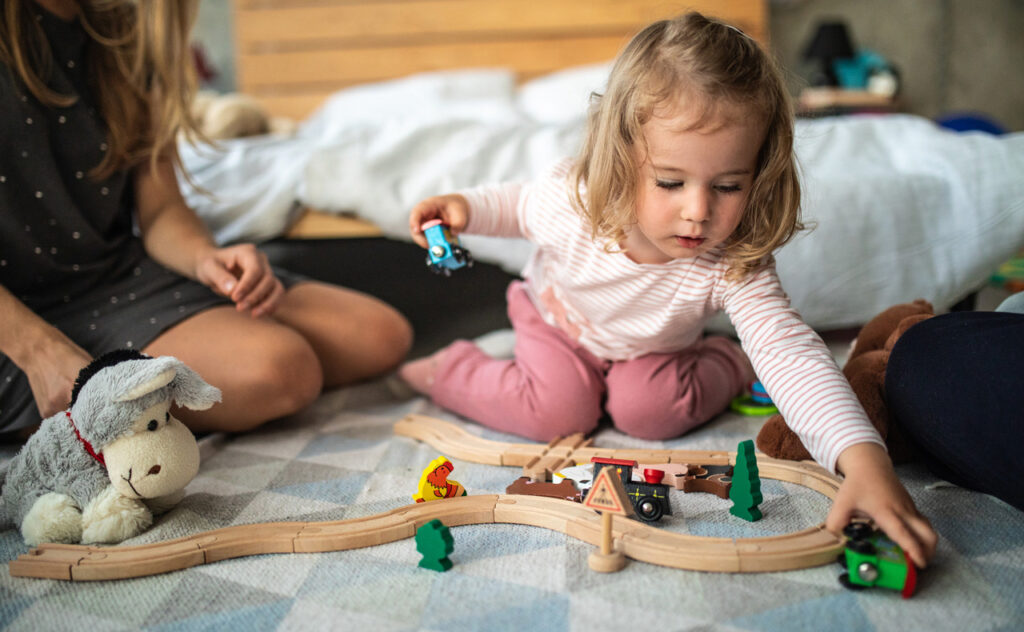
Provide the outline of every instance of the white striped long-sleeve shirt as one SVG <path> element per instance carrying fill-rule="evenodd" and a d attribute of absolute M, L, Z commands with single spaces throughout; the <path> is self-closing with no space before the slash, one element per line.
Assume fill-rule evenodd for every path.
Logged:
<path fill-rule="evenodd" d="M 620 252 L 608 252 L 592 240 L 579 214 L 571 207 L 568 175 L 570 164 L 563 161 L 535 183 L 483 186 L 463 192 L 471 208 L 466 233 L 527 238 L 537 246 L 523 273 L 534 304 L 549 324 L 560 328 L 597 356 L 612 361 L 629 359 L 654 352 L 662 353 L 685 349 L 699 339 L 708 318 L 723 310 L 729 317 L 756 372 L 790 427 L 797 433 L 815 460 L 833 472 L 838 455 L 849 446 L 867 441 L 884 445 L 820 337 L 800 319 L 782 288 L 773 265 L 765 265 L 741 281 L 726 281 L 727 264 L 720 250 L 662 264 L 639 264 Z"/>

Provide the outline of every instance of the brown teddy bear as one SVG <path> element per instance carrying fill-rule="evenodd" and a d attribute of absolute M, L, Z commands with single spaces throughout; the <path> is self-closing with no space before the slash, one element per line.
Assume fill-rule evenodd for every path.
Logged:
<path fill-rule="evenodd" d="M 884 391 L 885 373 L 891 349 L 900 336 L 913 325 L 934 315 L 933 305 L 922 299 L 918 299 L 913 302 L 893 306 L 880 313 L 863 326 L 855 340 L 843 372 L 872 423 L 885 440 L 892 458 L 896 462 L 907 461 L 911 455 L 910 447 L 900 433 L 890 422 Z M 789 428 L 779 413 L 766 420 L 756 439 L 758 449 L 771 457 L 793 460 L 806 460 L 812 458 L 794 431 Z"/>

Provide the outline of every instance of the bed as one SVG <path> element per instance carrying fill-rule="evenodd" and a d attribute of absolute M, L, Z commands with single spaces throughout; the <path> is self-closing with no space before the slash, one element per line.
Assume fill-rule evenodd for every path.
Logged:
<path fill-rule="evenodd" d="M 640 24 L 687 7 L 703 8 L 733 23 L 769 47 L 766 4 L 758 0 L 671 4 L 658 0 L 619 2 L 562 1 L 551 3 L 488 2 L 484 12 L 467 0 L 290 3 L 265 0 L 236 1 L 239 89 L 258 99 L 271 114 L 301 120 L 296 134 L 229 141 L 221 154 L 183 146 L 185 161 L 197 182 L 219 195 L 213 199 L 193 190 L 189 198 L 223 242 L 293 237 L 383 234 L 391 239 L 408 240 L 404 219 L 410 206 L 423 197 L 485 182 L 528 179 L 578 148 L 588 94 L 602 88 L 610 59 Z M 802 172 L 805 217 L 813 228 L 777 253 L 779 273 L 794 304 L 811 325 L 822 330 L 857 326 L 892 304 L 923 296 L 943 311 L 984 285 L 992 271 L 1024 246 L 1024 134 L 956 133 L 910 114 L 798 119 L 796 149 Z M 470 236 L 466 242 L 476 257 L 518 274 L 530 252 L 528 244 Z"/>
<path fill-rule="evenodd" d="M 530 248 L 519 241 L 466 240 L 476 259 L 490 263 L 440 281 L 422 269 L 422 254 L 406 242 L 405 212 L 418 197 L 491 180 L 529 177 L 576 148 L 588 93 L 600 89 L 609 59 L 640 24 L 691 6 L 721 16 L 769 46 L 765 1 L 551 0 L 547 3 L 458 0 L 235 0 L 240 88 L 262 101 L 271 113 L 301 121 L 296 133 L 226 141 L 219 152 L 182 145 L 182 155 L 197 182 L 216 196 L 185 190 L 221 242 L 253 240 L 287 248 L 384 288 L 392 296 L 468 292 L 490 265 L 487 287 L 499 285 L 520 270 Z M 849 592 L 838 586 L 836 565 L 751 574 L 684 571 L 633 561 L 619 573 L 597 574 L 586 568 L 591 546 L 555 529 L 508 524 L 454 526 L 453 569 L 445 573 L 423 570 L 412 538 L 349 551 L 244 556 L 150 577 L 83 584 L 0 575 L 0 627 L 15 630 L 102 628 L 245 629 L 504 630 L 668 629 L 789 630 L 1014 629 L 1024 621 L 1020 592 L 1024 514 L 988 496 L 947 486 L 918 466 L 897 470 L 920 508 L 930 517 L 941 537 L 937 557 L 910 602 L 889 591 Z M 813 326 L 822 330 L 859 324 L 883 307 L 922 295 L 945 307 L 982 284 L 990 271 L 1024 244 L 1024 136 L 953 135 L 913 116 L 801 120 L 798 143 L 807 198 L 805 213 L 818 226 L 779 252 L 779 269 L 794 302 Z M 410 413 L 440 418 L 493 442 L 515 440 L 467 422 L 419 398 L 400 398 L 386 379 L 326 393 L 304 412 L 240 436 L 210 435 L 200 438 L 202 465 L 180 505 L 127 545 L 154 543 L 220 528 L 277 521 L 359 520 L 408 506 L 422 468 L 438 456 L 438 448 L 395 434 L 392 427 Z M 682 534 L 730 539 L 788 534 L 819 525 L 830 505 L 826 496 L 801 486 L 767 479 L 762 486 L 764 520 L 750 524 L 728 517 L 727 502 L 709 495 L 675 496 L 663 529 Z M 666 442 L 640 441 L 603 426 L 592 439 L 600 447 L 729 451 L 755 435 L 763 419 L 728 412 L 686 436 Z M 522 470 L 451 455 L 453 475 L 471 494 L 501 494 Z M 0 531 L 0 549 L 8 561 L 28 552 L 16 530 Z M 481 342 L 495 356 L 511 352 L 509 332 L 498 331 Z M 471 295 L 459 327 L 498 321 L 471 308 Z M 402 272 L 375 277 L 384 258 Z M 454 316 L 438 308 L 423 318 L 449 322 Z M 829 341 L 841 361 L 849 339 Z M 2 460 L 17 446 L 0 446 Z M 456 332 L 437 334 L 441 344 Z"/>

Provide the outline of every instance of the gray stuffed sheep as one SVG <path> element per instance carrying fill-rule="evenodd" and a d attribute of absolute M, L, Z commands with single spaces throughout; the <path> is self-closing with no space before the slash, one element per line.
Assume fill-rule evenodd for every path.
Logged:
<path fill-rule="evenodd" d="M 0 524 L 19 526 L 26 544 L 33 546 L 43 542 L 117 543 L 140 533 L 151 525 L 154 513 L 169 509 L 183 497 L 185 487 L 199 470 L 199 450 L 193 434 L 169 412 L 173 403 L 200 411 L 220 401 L 221 393 L 175 357 L 152 358 L 136 351 L 122 350 L 103 355 L 79 372 L 69 409 L 46 419 L 10 463 L 6 473 L 0 505 Z"/>

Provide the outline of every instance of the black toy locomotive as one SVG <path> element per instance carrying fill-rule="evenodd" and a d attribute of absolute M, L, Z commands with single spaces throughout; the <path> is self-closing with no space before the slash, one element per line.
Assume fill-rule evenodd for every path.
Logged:
<path fill-rule="evenodd" d="M 632 477 L 633 468 L 637 466 L 637 461 L 628 460 L 594 457 L 592 461 L 594 465 L 593 480 L 595 480 L 601 469 L 605 467 L 613 467 L 617 472 L 623 484 L 639 518 L 647 522 L 655 522 L 665 515 L 671 515 L 671 508 L 668 494 L 669 486 L 661 482 L 665 474 L 663 470 L 649 469 L 644 470 L 644 481 L 634 481 Z"/>

